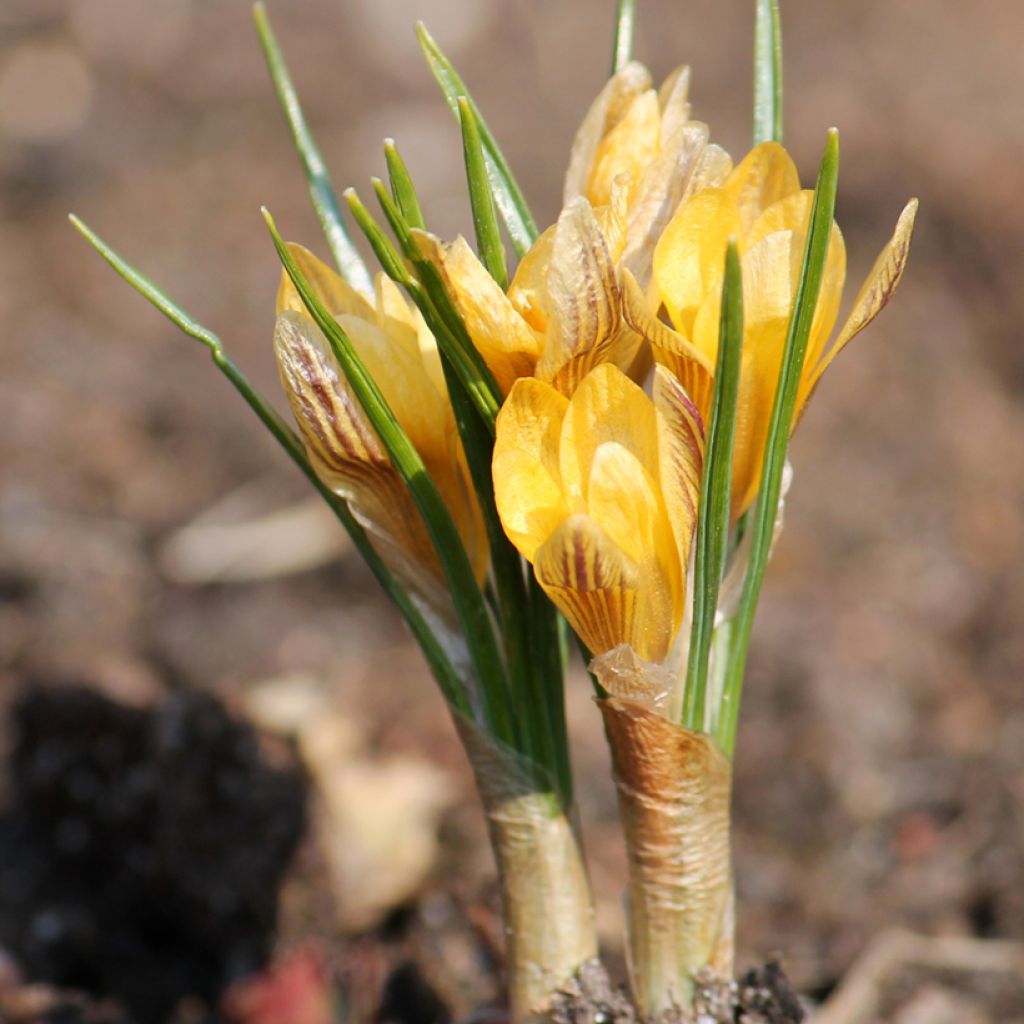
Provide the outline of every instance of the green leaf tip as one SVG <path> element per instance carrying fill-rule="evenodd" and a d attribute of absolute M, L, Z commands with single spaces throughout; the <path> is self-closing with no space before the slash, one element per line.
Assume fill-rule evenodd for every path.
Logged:
<path fill-rule="evenodd" d="M 755 0 L 754 73 L 754 114 L 753 141 L 755 145 L 768 141 L 783 142 L 783 103 L 782 32 L 778 0 Z"/>
<path fill-rule="evenodd" d="M 636 0 L 619 0 L 615 26 L 613 46 L 612 75 L 616 73 L 632 59 L 635 30 L 636 10 Z"/>
<path fill-rule="evenodd" d="M 412 178 L 393 138 L 385 138 L 384 143 L 385 158 L 392 195 L 400 210 L 404 220 L 410 228 L 426 229 L 425 219 Z"/>
<path fill-rule="evenodd" d="M 215 355 L 222 352 L 222 343 L 216 334 L 197 322 L 151 281 L 125 260 L 84 223 L 76 214 L 69 213 L 69 220 L 72 225 L 123 279 L 186 334 L 209 348 Z"/>
<path fill-rule="evenodd" d="M 486 160 L 487 172 L 496 204 L 504 222 L 517 255 L 522 256 L 537 238 L 538 229 L 529 207 L 505 157 L 463 80 L 430 34 L 423 22 L 418 22 L 416 30 L 420 45 L 432 74 L 437 82 L 454 117 L 459 118 L 459 98 L 464 97 L 471 106 L 477 121 Z"/>
<path fill-rule="evenodd" d="M 504 247 L 501 238 L 494 195 L 487 173 L 479 123 L 471 103 L 464 97 L 458 97 L 459 122 L 462 133 L 464 157 L 472 214 L 479 255 L 482 263 L 503 291 L 508 288 L 508 274 Z"/>
<path fill-rule="evenodd" d="M 372 293 L 372 280 L 368 268 L 353 243 L 343 222 L 337 197 L 325 163 L 307 122 L 280 46 L 274 33 L 264 4 L 258 1 L 253 7 L 253 16 L 264 57 L 282 109 L 289 124 L 295 148 L 303 167 L 311 200 L 339 271 L 348 284 L 367 294 Z"/>

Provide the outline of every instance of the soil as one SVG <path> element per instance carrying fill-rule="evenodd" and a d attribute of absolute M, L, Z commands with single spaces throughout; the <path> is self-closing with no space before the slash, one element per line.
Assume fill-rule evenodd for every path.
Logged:
<path fill-rule="evenodd" d="M 257 208 L 267 202 L 285 233 L 325 253 L 243 4 L 173 0 L 5 0 L 0 7 L 0 315 L 0 701 L 7 706 L 26 679 L 83 678 L 132 709 L 109 713 L 131 730 L 170 694 L 214 694 L 239 712 L 259 685 L 287 678 L 309 681 L 357 728 L 370 754 L 425 757 L 448 773 L 457 801 L 442 817 L 440 854 L 426 882 L 380 925 L 339 933 L 319 843 L 307 837 L 283 886 L 275 957 L 311 941 L 324 953 L 351 1020 L 386 1019 L 461 1017 L 496 1000 L 500 937 L 489 855 L 468 773 L 431 679 L 367 571 L 350 552 L 303 571 L 188 582 L 169 562 L 168 545 L 180 529 L 230 497 L 228 516 L 244 522 L 303 500 L 305 487 L 197 347 L 130 292 L 70 231 L 64 216 L 74 209 L 222 337 L 259 388 L 278 393 L 269 340 L 278 269 Z M 908 275 L 891 306 L 829 371 L 793 444 L 795 479 L 755 634 L 736 764 L 735 827 L 739 963 L 744 968 L 780 953 L 795 990 L 826 998 L 881 929 L 895 925 L 929 935 L 1024 939 L 1024 578 L 1018 569 L 1024 549 L 1024 246 L 1022 73 L 1018 5 L 997 0 L 961 4 L 821 1 L 785 4 L 787 142 L 809 182 L 828 124 L 843 130 L 839 215 L 849 248 L 851 296 L 910 194 L 922 199 Z M 438 233 L 470 232 L 457 133 L 417 55 L 410 24 L 422 15 L 462 70 L 543 223 L 553 220 L 572 131 L 607 71 L 611 26 L 589 0 L 517 4 L 414 2 L 270 0 L 275 23 L 337 185 L 359 185 L 383 171 L 380 138 L 396 136 Z M 636 51 L 660 78 L 683 59 L 693 66 L 695 112 L 735 154 L 749 139 L 750 3 L 644 0 Z M 569 693 L 580 802 L 607 961 L 616 985 L 623 979 L 621 894 L 625 867 L 600 725 L 581 673 Z M 204 991 L 262 960 L 269 934 L 195 967 Z M 265 846 L 261 829 L 237 829 L 249 857 Z M 173 761 L 184 785 L 195 776 L 180 752 Z M 894 1021 L 915 995 L 880 1010 Z M 188 822 L 191 807 L 164 809 Z"/>
<path fill-rule="evenodd" d="M 251 727 L 230 718 L 216 698 L 193 691 L 172 695 L 151 711 L 125 707 L 84 687 L 28 688 L 12 707 L 14 746 L 9 765 L 9 808 L 0 819 L 0 940 L 29 980 L 115 999 L 135 1024 L 163 1024 L 187 995 L 212 1004 L 231 983 L 260 971 L 268 962 L 276 927 L 279 888 L 305 828 L 305 781 L 298 768 L 268 765 Z"/>

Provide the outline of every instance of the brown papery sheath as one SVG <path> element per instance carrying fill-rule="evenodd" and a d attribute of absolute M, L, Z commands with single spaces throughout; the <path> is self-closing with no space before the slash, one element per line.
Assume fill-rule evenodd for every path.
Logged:
<path fill-rule="evenodd" d="M 594 659 L 590 667 L 609 696 L 598 699 L 610 747 L 628 856 L 629 878 L 627 915 L 631 981 L 634 997 L 643 1018 L 652 1018 L 692 1002 L 695 976 L 706 967 L 721 976 L 731 977 L 733 954 L 733 905 L 730 842 L 731 765 L 709 736 L 683 727 L 668 719 L 660 709 L 667 696 L 665 670 L 647 663 L 624 645 Z"/>

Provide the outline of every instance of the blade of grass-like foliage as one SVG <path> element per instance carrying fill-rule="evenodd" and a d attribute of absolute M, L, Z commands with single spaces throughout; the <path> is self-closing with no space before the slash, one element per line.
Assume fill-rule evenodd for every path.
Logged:
<path fill-rule="evenodd" d="M 461 96 L 468 101 L 477 119 L 486 156 L 488 172 L 494 198 L 518 255 L 523 255 L 537 237 L 537 227 L 524 196 L 501 150 L 461 77 L 422 23 L 417 25 L 417 35 L 431 71 L 439 85 L 454 116 L 458 118 L 458 101 Z"/>
<path fill-rule="evenodd" d="M 354 246 L 342 220 L 340 206 L 325 164 L 306 121 L 286 64 L 263 3 L 254 4 L 253 14 L 261 46 L 282 108 L 288 121 L 296 148 L 306 175 L 311 198 L 339 271 L 349 284 L 367 294 L 372 294 L 373 288 L 371 276 L 363 260 Z"/>
<path fill-rule="evenodd" d="M 419 510 L 445 573 L 455 609 L 480 681 L 485 725 L 494 737 L 511 746 L 517 747 L 515 726 L 511 714 L 510 692 L 504 662 L 496 640 L 483 595 L 476 581 L 472 566 L 452 517 L 418 453 L 340 325 L 318 299 L 282 240 L 269 213 L 264 209 L 264 215 L 280 259 L 311 316 L 323 332 L 351 387 Z"/>
<path fill-rule="evenodd" d="M 782 87 L 782 50 L 781 23 L 778 0 L 756 0 L 754 56 L 754 116 L 753 137 L 754 145 L 769 141 L 783 142 Z"/>
<path fill-rule="evenodd" d="M 571 777 L 566 776 L 568 740 L 564 726 L 560 733 L 554 729 L 552 718 L 557 719 L 556 698 L 561 699 L 561 693 L 546 686 L 547 678 L 537 663 L 542 653 L 535 649 L 531 623 L 532 606 L 528 599 L 522 561 L 504 533 L 496 510 L 491 473 L 493 443 L 460 382 L 448 364 L 444 366 L 448 391 L 487 533 L 496 601 L 496 613 L 500 623 L 510 682 L 520 727 L 518 751 L 540 768 L 535 781 L 542 790 L 555 785 L 561 805 L 566 808 L 571 804 Z"/>
<path fill-rule="evenodd" d="M 616 73 L 632 59 L 633 44 L 635 28 L 636 6 L 636 0 L 619 0 L 616 21 L 613 50 L 612 75 Z"/>
<path fill-rule="evenodd" d="M 557 612 L 542 593 L 543 604 L 527 597 L 523 562 L 505 535 L 495 506 L 491 470 L 493 429 L 483 421 L 449 355 L 455 351 L 467 353 L 487 377 L 497 399 L 501 399 L 487 369 L 476 350 L 434 264 L 422 256 L 395 197 L 395 181 L 390 197 L 380 181 L 373 179 L 376 195 L 391 227 L 422 286 L 409 291 L 439 343 L 448 390 L 488 536 L 494 579 L 493 608 L 501 623 L 510 680 L 522 717 L 521 752 L 543 769 L 537 781 L 545 786 L 554 781 L 563 807 L 571 805 L 572 785 L 564 711 L 564 673 L 558 640 Z M 419 210 L 414 185 L 404 166 L 396 172 L 404 177 L 401 189 Z M 485 178 L 480 175 L 487 199 L 491 195 Z M 543 646 L 550 638 L 554 645 Z"/>
<path fill-rule="evenodd" d="M 529 618 L 531 663 L 536 666 L 535 685 L 540 687 L 539 697 L 545 709 L 546 727 L 552 739 L 555 758 L 552 768 L 559 783 L 563 807 L 571 807 L 573 800 L 573 780 L 569 754 L 564 688 L 564 679 L 567 656 L 568 627 L 562 628 L 564 621 L 531 572 L 527 570 L 530 606 Z"/>
<path fill-rule="evenodd" d="M 742 278 L 735 239 L 730 238 L 725 259 L 718 352 L 711 412 L 704 458 L 704 468 L 695 547 L 693 598 L 693 616 L 682 723 L 695 731 L 706 731 L 706 700 L 709 662 L 720 585 L 725 565 L 729 535 L 732 463 L 743 336 Z"/>
<path fill-rule="evenodd" d="M 424 283 L 412 275 L 399 253 L 353 189 L 347 189 L 345 196 L 355 219 L 377 255 L 386 273 L 407 292 L 422 313 L 435 337 L 443 357 L 450 361 L 492 435 L 501 397 L 492 376 L 466 335 L 464 339 L 452 332 L 450 320 L 442 317 Z M 410 260 L 413 243 L 396 205 L 378 180 L 375 187 L 378 198 Z"/>
<path fill-rule="evenodd" d="M 487 172 L 479 125 L 472 107 L 464 96 L 458 99 L 458 112 L 463 141 L 464 157 L 472 213 L 480 260 L 504 292 L 508 286 L 508 276 L 504 246 L 501 239 L 493 196 Z"/>
<path fill-rule="evenodd" d="M 522 719 L 521 752 L 543 769 L 536 781 L 544 787 L 554 782 L 563 808 L 571 803 L 572 784 L 564 717 L 563 674 L 556 646 L 553 663 L 546 658 L 546 649 L 538 649 L 534 612 L 543 616 L 548 610 L 527 599 L 523 562 L 505 535 L 495 506 L 491 468 L 493 433 L 477 414 L 464 383 L 448 356 L 442 359 L 449 394 L 487 532 L 494 579 L 494 609 L 501 623 L 510 681 Z M 422 256 L 399 207 L 379 181 L 374 181 L 375 192 L 391 227 L 418 276 L 422 289 L 411 292 L 444 354 L 456 350 L 467 353 L 491 380 L 489 372 L 477 352 L 434 264 Z M 415 187 L 406 172 L 404 190 L 415 200 Z M 481 177 L 488 199 L 490 194 L 486 179 Z"/>
<path fill-rule="evenodd" d="M 395 603 L 422 651 L 447 700 L 466 714 L 471 712 L 464 685 L 438 641 L 408 594 L 383 563 L 344 501 L 326 487 L 316 474 L 308 460 L 301 440 L 270 404 L 253 386 L 227 353 L 220 338 L 193 318 L 111 248 L 78 218 L 72 214 L 70 218 L 73 225 L 120 276 L 187 335 L 199 341 L 208 348 L 217 367 L 256 414 L 287 454 L 317 490 L 350 536 L 354 545 L 386 592 Z"/>
<path fill-rule="evenodd" d="M 390 240 L 362 202 L 353 188 L 345 190 L 344 196 L 357 223 L 369 243 L 383 270 L 392 280 L 404 287 L 414 286 L 416 282 L 399 253 Z"/>
<path fill-rule="evenodd" d="M 734 749 L 745 666 L 757 604 L 771 548 L 794 409 L 809 336 L 820 290 L 833 223 L 839 164 L 838 131 L 830 129 L 817 180 L 798 287 L 790 320 L 766 442 L 761 481 L 752 527 L 752 546 L 739 607 L 730 637 L 729 655 L 715 736 L 723 750 L 731 757 Z"/>
<path fill-rule="evenodd" d="M 405 163 L 399 152 L 393 139 L 388 138 L 384 143 L 385 157 L 393 198 L 401 212 L 405 221 L 410 227 L 424 229 L 425 221 L 415 188 Z"/>

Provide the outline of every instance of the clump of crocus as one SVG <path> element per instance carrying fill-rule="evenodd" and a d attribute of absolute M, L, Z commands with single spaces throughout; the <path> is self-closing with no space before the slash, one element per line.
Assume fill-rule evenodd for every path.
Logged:
<path fill-rule="evenodd" d="M 612 76 L 587 113 L 572 145 L 558 220 L 541 233 L 496 141 L 458 73 L 423 28 L 424 55 L 461 127 L 475 243 L 431 235 L 410 174 L 391 140 L 384 145 L 389 181 L 372 183 L 394 241 L 351 189 L 347 203 L 384 270 L 374 278 L 353 246 L 264 11 L 257 5 L 258 29 L 338 271 L 282 238 L 265 214 L 284 269 L 272 337 L 297 432 L 284 422 L 229 358 L 220 339 L 188 316 L 77 221 L 78 226 L 119 272 L 211 353 L 215 362 L 327 502 L 399 610 L 437 680 L 475 774 L 488 822 L 504 901 L 509 1004 L 514 1024 L 548 1015 L 599 970 L 591 895 L 574 805 L 563 692 L 570 629 L 584 652 L 611 752 L 630 870 L 626 925 L 632 995 L 642 1020 L 676 1019 L 691 1004 L 701 971 L 731 977 L 734 927 L 729 812 L 737 719 L 748 646 L 764 573 L 781 518 L 788 439 L 826 367 L 888 301 L 905 267 L 916 204 L 908 205 L 834 339 L 846 268 L 842 236 L 834 223 L 839 138 L 830 132 L 814 190 L 802 190 L 794 164 L 782 147 L 778 9 L 771 0 L 757 3 L 754 148 L 737 166 L 691 115 L 688 68 L 674 70 L 659 89 L 631 55 L 633 4 L 619 2 Z M 520 258 L 509 278 L 504 236 Z"/>

